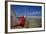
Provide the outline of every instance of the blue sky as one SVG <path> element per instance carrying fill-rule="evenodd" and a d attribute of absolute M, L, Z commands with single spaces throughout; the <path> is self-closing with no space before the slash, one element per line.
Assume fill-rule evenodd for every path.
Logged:
<path fill-rule="evenodd" d="M 25 16 L 23 15 L 30 16 L 41 16 L 42 14 L 41 15 L 42 11 L 42 7 L 40 6 L 32 6 L 20 5 L 11 5 L 11 11 L 13 11 L 16 15 L 17 16 Z"/>

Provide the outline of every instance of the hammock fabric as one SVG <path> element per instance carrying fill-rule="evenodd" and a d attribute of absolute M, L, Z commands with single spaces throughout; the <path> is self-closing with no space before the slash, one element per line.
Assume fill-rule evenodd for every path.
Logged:
<path fill-rule="evenodd" d="M 25 18 L 26 17 L 22 16 L 20 17 L 19 18 L 19 19 L 17 23 L 18 23 L 17 26 L 21 26 L 24 27 L 25 23 Z"/>

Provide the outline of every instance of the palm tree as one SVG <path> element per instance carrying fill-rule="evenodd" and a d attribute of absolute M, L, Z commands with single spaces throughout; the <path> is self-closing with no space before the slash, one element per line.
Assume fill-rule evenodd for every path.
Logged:
<path fill-rule="evenodd" d="M 12 10 L 11 12 L 11 27 L 13 27 L 17 24 L 16 21 L 16 17 L 14 12 Z"/>

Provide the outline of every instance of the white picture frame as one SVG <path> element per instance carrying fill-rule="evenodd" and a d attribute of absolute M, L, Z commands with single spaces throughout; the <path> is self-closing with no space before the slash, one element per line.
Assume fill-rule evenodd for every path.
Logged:
<path fill-rule="evenodd" d="M 45 4 L 44 3 L 34 2 L 19 2 L 15 1 L 15 2 L 10 1 L 12 2 L 7 2 L 7 8 L 8 16 L 7 14 L 8 18 L 8 20 L 7 24 L 8 22 L 7 27 L 7 32 L 28 32 L 39 31 L 45 31 L 45 13 L 44 15 L 45 11 Z M 22 5 L 33 6 L 41 6 L 42 8 L 42 27 L 40 28 L 30 28 L 18 29 L 11 29 L 10 26 L 10 13 L 11 9 L 10 11 L 10 5 Z M 6 25 L 5 24 L 5 26 L 6 26 Z"/>

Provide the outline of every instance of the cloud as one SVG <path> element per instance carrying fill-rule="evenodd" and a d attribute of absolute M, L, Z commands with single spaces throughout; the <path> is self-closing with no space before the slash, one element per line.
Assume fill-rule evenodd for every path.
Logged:
<path fill-rule="evenodd" d="M 35 11 L 31 12 L 32 13 L 28 12 L 27 15 L 33 15 L 31 16 L 36 15 L 41 15 L 41 11 L 36 11 L 34 12 Z"/>

